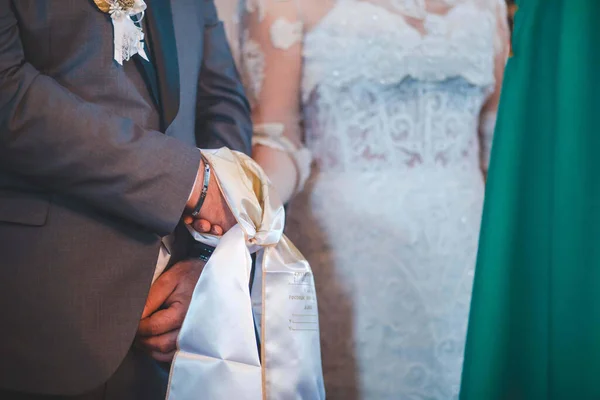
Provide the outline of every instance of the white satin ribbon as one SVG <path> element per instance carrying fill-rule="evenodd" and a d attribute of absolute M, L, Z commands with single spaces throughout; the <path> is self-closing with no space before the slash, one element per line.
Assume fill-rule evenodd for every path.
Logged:
<path fill-rule="evenodd" d="M 167 398 L 172 400 L 229 399 L 253 400 L 262 398 L 261 366 L 259 360 L 253 326 L 253 319 L 248 285 L 251 267 L 251 260 L 246 248 L 242 229 L 237 225 L 223 236 L 220 243 L 207 264 L 195 289 L 190 307 L 178 339 L 178 350 L 172 367 Z"/>
<path fill-rule="evenodd" d="M 198 282 L 178 340 L 178 348 L 172 367 L 167 398 L 171 400 L 294 399 L 316 400 L 325 399 L 321 365 L 317 303 L 312 272 L 307 261 L 283 234 L 285 216 L 283 206 L 261 168 L 250 157 L 225 149 L 203 152 L 210 164 L 223 194 L 238 223 L 221 238 L 192 232 L 195 239 L 216 247 Z M 252 265 L 250 255 L 255 251 L 257 255 L 254 281 L 251 294 L 249 284 Z M 261 353 L 259 357 L 255 327 L 260 331 Z"/>

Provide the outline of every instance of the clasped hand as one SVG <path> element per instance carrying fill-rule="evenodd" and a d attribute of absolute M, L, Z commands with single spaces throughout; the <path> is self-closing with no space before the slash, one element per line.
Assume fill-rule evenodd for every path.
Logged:
<path fill-rule="evenodd" d="M 172 361 L 176 348 L 178 335 L 191 302 L 192 295 L 205 263 L 200 260 L 196 259 L 179 262 L 162 274 L 151 287 L 137 332 L 136 345 L 146 351 L 155 359 L 162 362 L 168 362 Z"/>
<path fill-rule="evenodd" d="M 200 210 L 200 213 L 196 219 L 187 214 L 184 218 L 185 223 L 192 226 L 195 230 L 201 233 L 211 233 L 217 235 L 221 235 L 235 225 L 236 221 L 230 209 L 219 188 L 213 172 L 211 170 L 211 176 L 205 200 Z M 203 174 L 202 176 L 203 165 L 202 163 L 196 178 L 196 183 L 186 206 L 187 211 L 194 210 L 202 191 Z"/>
<path fill-rule="evenodd" d="M 191 302 L 192 295 L 205 263 L 201 260 L 196 259 L 179 262 L 162 274 L 151 287 L 137 332 L 136 345 L 146 351 L 155 359 L 162 362 L 169 362 L 173 359 L 177 345 L 177 338 Z M 183 218 L 184 222 L 200 233 L 209 233 L 219 236 L 232 227 L 237 222 L 216 184 L 212 184 L 208 190 L 205 202 L 197 219 L 187 215 Z"/>

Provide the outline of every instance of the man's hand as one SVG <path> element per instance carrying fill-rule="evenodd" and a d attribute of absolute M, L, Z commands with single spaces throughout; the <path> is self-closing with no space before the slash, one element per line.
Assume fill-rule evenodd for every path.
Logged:
<path fill-rule="evenodd" d="M 190 216 L 186 216 L 183 220 L 187 225 L 191 225 L 194 230 L 200 233 L 205 234 L 209 233 L 214 235 L 219 236 L 223 235 L 223 228 L 218 225 L 212 225 L 208 220 L 202 219 L 195 219 Z"/>
<path fill-rule="evenodd" d="M 197 231 L 203 233 L 211 233 L 217 235 L 221 235 L 232 227 L 237 223 L 218 186 L 218 184 L 213 172 L 211 170 L 211 176 L 206 197 L 204 203 L 201 208 L 199 218 L 195 219 L 188 215 L 184 217 L 184 222 L 191 225 L 192 224 Z M 204 176 L 204 162 L 202 161 L 199 168 L 196 182 L 186 206 L 186 210 L 190 212 L 194 209 L 200 197 L 202 191 Z"/>
<path fill-rule="evenodd" d="M 192 294 L 205 263 L 200 260 L 187 260 L 178 263 L 162 274 L 151 287 L 137 332 L 136 344 L 147 352 L 155 359 L 162 362 L 168 362 L 172 361 L 176 348 L 176 343 L 179 332 L 191 302 Z"/>

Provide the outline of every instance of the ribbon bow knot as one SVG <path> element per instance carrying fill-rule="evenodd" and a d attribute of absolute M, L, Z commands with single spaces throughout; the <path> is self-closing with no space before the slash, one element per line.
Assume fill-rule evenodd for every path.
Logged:
<path fill-rule="evenodd" d="M 201 274 L 178 339 L 178 348 L 171 372 L 167 400 L 186 400 L 197 399 L 200 392 L 203 398 L 217 400 L 291 399 L 296 398 L 318 400 L 325 399 L 321 366 L 317 304 L 313 278 L 309 264 L 283 233 L 285 217 L 284 207 L 261 168 L 250 157 L 224 148 L 216 151 L 202 151 L 211 166 L 221 191 L 238 223 L 220 238 L 191 231 L 195 239 L 216 248 Z M 256 266 L 253 278 L 251 253 L 256 253 Z M 259 356 L 257 340 L 261 343 Z"/>

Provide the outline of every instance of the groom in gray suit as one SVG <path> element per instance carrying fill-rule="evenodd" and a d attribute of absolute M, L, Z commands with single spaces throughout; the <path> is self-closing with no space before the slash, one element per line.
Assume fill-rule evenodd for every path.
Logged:
<path fill-rule="evenodd" d="M 0 305 L 0 399 L 67 399 L 142 400 L 164 399 L 167 375 L 178 332 L 203 262 L 189 257 L 190 238 L 180 221 L 199 205 L 203 183 L 204 167 L 197 147 L 216 148 L 224 146 L 249 153 L 251 128 L 248 108 L 213 0 L 146 0 L 147 10 L 140 26 L 145 34 L 145 48 L 149 62 L 136 55 L 121 65 L 114 60 L 114 32 L 110 14 L 100 11 L 93 0 L 0 0 Z M 232 217 L 212 180 L 199 216 L 225 228 L 232 225 Z M 155 269 L 168 262 L 168 268 L 150 290 Z"/>

